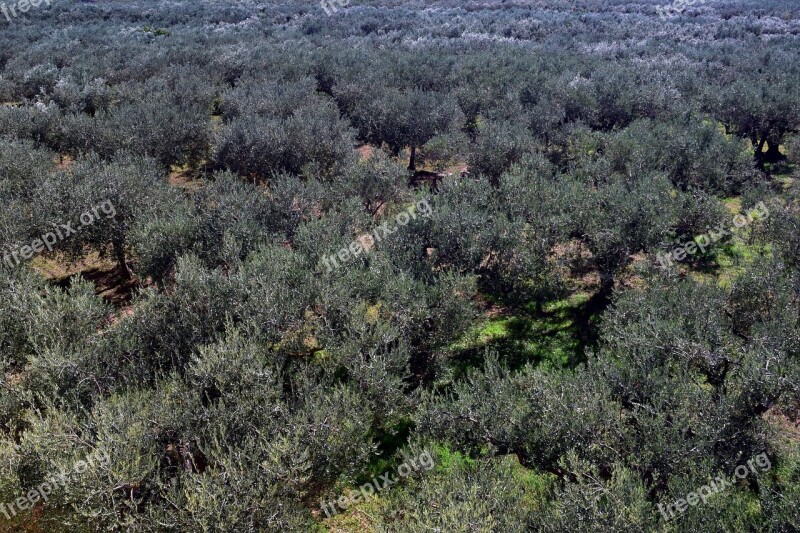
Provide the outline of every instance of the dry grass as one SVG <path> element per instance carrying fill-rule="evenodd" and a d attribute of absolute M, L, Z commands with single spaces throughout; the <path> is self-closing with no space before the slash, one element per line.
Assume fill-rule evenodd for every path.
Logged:
<path fill-rule="evenodd" d="M 117 307 L 121 307 L 130 302 L 134 289 L 138 287 L 138 281 L 134 279 L 124 279 L 121 275 L 117 264 L 107 257 L 102 258 L 97 251 L 92 251 L 78 261 L 71 261 L 61 254 L 55 254 L 38 257 L 32 264 L 33 269 L 57 286 L 69 287 L 72 277 L 79 275 L 84 279 L 94 284 L 96 293 Z"/>
<path fill-rule="evenodd" d="M 204 184 L 203 180 L 196 179 L 192 172 L 186 167 L 174 167 L 168 176 L 168 183 L 173 186 L 187 190 L 194 191 L 202 188 Z"/>
<path fill-rule="evenodd" d="M 366 161 L 370 159 L 373 155 L 375 151 L 375 147 L 366 144 L 357 148 L 357 153 L 358 151 L 360 161 Z"/>
<path fill-rule="evenodd" d="M 56 169 L 61 170 L 67 170 L 71 169 L 75 162 L 75 160 L 72 156 L 68 155 L 63 155 L 56 158 L 54 162 Z"/>
<path fill-rule="evenodd" d="M 764 418 L 768 423 L 771 430 L 777 438 L 777 440 L 796 448 L 800 443 L 800 412 L 795 411 L 791 412 L 778 409 L 774 407 L 764 414 Z"/>

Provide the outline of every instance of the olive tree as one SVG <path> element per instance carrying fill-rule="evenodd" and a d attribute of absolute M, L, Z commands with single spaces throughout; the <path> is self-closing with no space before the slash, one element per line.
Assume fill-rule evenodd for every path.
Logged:
<path fill-rule="evenodd" d="M 124 278 L 132 274 L 128 259 L 129 236 L 136 226 L 147 221 L 156 214 L 171 209 L 180 193 L 169 187 L 159 166 L 151 159 L 127 155 L 121 153 L 111 162 L 106 162 L 95 156 L 89 156 L 77 162 L 73 168 L 56 173 L 43 183 L 39 207 L 53 226 L 42 229 L 59 235 L 55 248 L 74 257 L 82 257 L 86 246 L 96 247 L 102 254 L 109 246 Z"/>

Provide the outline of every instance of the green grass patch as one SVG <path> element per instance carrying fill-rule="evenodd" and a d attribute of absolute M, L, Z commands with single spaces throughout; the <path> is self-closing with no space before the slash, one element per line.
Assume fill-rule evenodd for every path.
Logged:
<path fill-rule="evenodd" d="M 455 469 L 467 467 L 473 468 L 477 461 L 458 451 L 453 451 L 446 445 L 433 445 L 433 453 L 435 457 L 434 461 L 436 465 L 434 471 L 438 473 L 446 473 Z"/>
<path fill-rule="evenodd" d="M 725 243 L 718 245 L 713 252 L 711 264 L 704 268 L 693 272 L 693 277 L 699 281 L 706 282 L 716 282 L 720 287 L 728 288 L 744 273 L 746 269 L 760 257 L 769 257 L 773 253 L 770 244 L 755 243 L 750 244 L 742 238 L 735 237 Z"/>
<path fill-rule="evenodd" d="M 322 515 L 324 522 L 318 529 L 311 531 L 340 531 L 355 532 L 368 531 L 368 528 L 373 525 L 374 517 L 380 514 L 382 508 L 385 504 L 381 495 L 377 494 L 366 501 L 362 500 L 345 511 L 337 508 L 339 513 L 327 519 Z"/>
<path fill-rule="evenodd" d="M 473 472 L 483 467 L 485 461 L 499 462 L 514 479 L 522 491 L 522 504 L 533 509 L 543 509 L 548 500 L 548 496 L 558 479 L 556 475 L 549 473 L 543 473 L 527 468 L 520 463 L 516 455 L 506 455 L 478 460 L 453 450 L 445 444 L 432 444 L 429 449 L 434 457 L 435 469 L 423 475 L 432 479 L 432 483 L 446 483 L 450 477 L 460 471 Z M 323 521 L 315 531 L 369 531 L 379 520 L 379 515 L 384 514 L 392 507 L 396 507 L 399 503 L 413 501 L 408 495 L 414 491 L 419 481 L 407 477 L 405 481 L 378 493 L 367 501 L 363 500 L 336 515 L 326 519 L 323 513 L 320 517 Z M 341 494 L 348 497 L 350 489 L 346 489 Z"/>
<path fill-rule="evenodd" d="M 741 197 L 733 197 L 727 198 L 722 200 L 722 202 L 731 213 L 735 215 L 741 213 L 742 207 L 742 201 Z"/>
<path fill-rule="evenodd" d="M 494 352 L 498 354 L 503 362 L 513 368 L 529 363 L 542 365 L 546 368 L 558 369 L 571 366 L 583 360 L 583 351 L 587 344 L 587 326 L 596 323 L 596 316 L 586 319 L 586 308 L 590 301 L 590 294 L 580 291 L 566 298 L 547 302 L 541 305 L 532 302 L 508 315 L 487 318 L 477 324 L 457 342 L 449 347 L 455 354 L 453 358 L 455 373 L 462 374 L 470 367 L 482 367 L 486 356 Z"/>
<path fill-rule="evenodd" d="M 749 266 L 755 262 L 759 257 L 768 257 L 772 255 L 771 245 L 767 244 L 748 244 L 743 240 L 735 237 L 731 242 L 721 247 L 720 252 L 716 257 L 716 261 L 719 266 L 717 274 L 718 284 L 722 287 L 730 287 L 735 280 L 739 278 Z"/>
<path fill-rule="evenodd" d="M 378 454 L 375 458 L 368 466 L 365 472 L 356 480 L 359 485 L 365 483 L 378 476 L 388 471 L 396 470 L 400 464 L 397 452 L 403 447 L 407 445 L 411 434 L 414 428 L 414 422 L 409 418 L 404 418 L 395 425 L 382 431 L 377 437 Z"/>
<path fill-rule="evenodd" d="M 547 502 L 548 495 L 554 485 L 558 480 L 557 475 L 550 473 L 541 473 L 535 470 L 528 469 L 518 462 L 515 456 L 507 456 L 505 459 L 510 465 L 515 477 L 520 481 L 525 488 L 526 496 L 525 500 L 529 506 L 535 509 L 542 509 Z"/>

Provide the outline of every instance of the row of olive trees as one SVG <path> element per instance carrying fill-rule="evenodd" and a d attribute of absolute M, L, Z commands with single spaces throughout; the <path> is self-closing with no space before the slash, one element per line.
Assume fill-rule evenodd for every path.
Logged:
<path fill-rule="evenodd" d="M 330 177 L 340 172 L 351 156 L 355 141 L 386 147 L 394 156 L 409 148 L 409 170 L 417 170 L 421 148 L 438 136 L 465 133 L 475 142 L 461 150 L 477 172 L 493 179 L 534 148 L 564 169 L 573 163 L 575 131 L 617 132 L 631 126 L 631 141 L 648 143 L 642 163 L 652 166 L 671 165 L 673 171 L 692 175 L 673 178 L 680 187 L 699 185 L 720 189 L 741 187 L 745 172 L 744 149 L 715 129 L 714 120 L 728 133 L 748 141 L 758 163 L 785 159 L 787 136 L 798 131 L 798 118 L 791 104 L 800 84 L 800 76 L 786 52 L 761 52 L 728 65 L 723 76 L 713 68 L 668 76 L 640 65 L 609 66 L 562 56 L 504 59 L 507 64 L 491 68 L 485 53 L 473 52 L 455 62 L 443 56 L 401 55 L 396 52 L 341 51 L 303 58 L 294 69 L 285 68 L 285 85 L 242 70 L 227 86 L 224 73 L 207 80 L 196 66 L 188 66 L 145 79 L 114 80 L 68 75 L 37 97 L 38 103 L 0 109 L 0 132 L 35 141 L 58 152 L 76 155 L 94 151 L 109 160 L 120 149 L 151 156 L 166 168 L 181 164 L 197 170 L 211 163 L 248 177 L 265 178 L 280 172 L 315 174 Z M 215 138 L 211 114 L 219 111 L 225 123 Z M 709 114 L 702 124 L 696 118 L 701 111 Z M 721 78 L 739 80 L 729 84 L 716 83 Z M 698 156 L 706 161 L 704 167 L 695 166 Z M 755 62 L 762 65 L 757 73 L 749 66 Z M 725 163 L 711 168 L 720 156 Z M 722 174 L 731 184 L 712 174 Z"/>
<path fill-rule="evenodd" d="M 653 285 L 644 291 L 632 290 L 621 296 L 603 322 L 601 347 L 589 364 L 570 375 L 527 368 L 512 374 L 495 360 L 444 395 L 429 395 L 416 418 L 421 438 L 448 442 L 453 448 L 472 450 L 473 455 L 512 453 L 539 472 L 550 472 L 560 479 L 543 516 L 531 513 L 523 517 L 532 528 L 557 531 L 587 523 L 605 529 L 657 530 L 670 519 L 657 511 L 721 475 L 731 476 L 735 467 L 764 452 L 771 460 L 773 471 L 760 473 L 747 484 L 738 484 L 705 505 L 698 505 L 672 523 L 681 530 L 796 528 L 800 517 L 791 499 L 796 496 L 797 453 L 778 444 L 763 416 L 767 411 L 795 405 L 798 399 L 800 327 L 797 316 L 797 271 L 778 261 L 764 260 L 755 265 L 728 290 L 688 281 L 650 279 Z M 491 497 L 500 500 L 507 494 L 511 501 L 497 504 L 512 507 L 525 498 L 510 480 Z M 449 505 L 440 516 L 421 516 L 425 525 L 449 523 Z M 750 499 L 761 503 L 757 510 L 743 509 L 739 502 Z M 794 473 L 784 476 L 773 469 L 784 468 Z M 453 483 L 465 483 L 458 475 Z"/>
<path fill-rule="evenodd" d="M 13 501 L 96 450 L 110 455 L 53 492 L 36 512 L 38 526 L 136 531 L 215 531 L 306 530 L 320 525 L 316 505 L 376 477 L 422 447 L 435 452 L 437 471 L 384 491 L 366 514 L 373 529 L 410 531 L 721 530 L 798 530 L 800 458 L 775 435 L 773 421 L 798 408 L 798 221 L 797 198 L 770 201 L 770 218 L 754 228 L 751 244 L 769 245 L 769 259 L 759 259 L 729 286 L 665 279 L 636 263 L 636 290 L 620 291 L 618 279 L 630 276 L 635 258 L 728 221 L 718 196 L 744 193 L 744 208 L 773 194 L 751 162 L 796 161 L 798 71 L 794 35 L 760 38 L 792 10 L 785 0 L 732 2 L 667 26 L 655 20 L 653 4 L 622 2 L 555 10 L 545 2 L 488 4 L 356 2 L 339 18 L 295 1 L 220 3 L 178 0 L 143 11 L 135 4 L 64 3 L 29 15 L 0 37 L 0 102 L 0 157 L 0 245 L 20 245 L 106 201 L 117 213 L 58 244 L 57 251 L 74 260 L 98 249 L 146 284 L 126 310 L 114 309 L 79 279 L 62 290 L 22 267 L 0 270 L 0 502 Z M 458 347 L 487 300 L 510 312 L 561 295 L 585 263 L 600 276 L 602 297 L 616 296 L 598 328 L 602 339 L 586 364 L 564 372 L 519 366 L 503 351 L 464 374 Z M 764 451 L 775 466 L 666 525 L 657 506 L 673 502 Z M 417 218 L 339 270 L 326 272 L 321 260 L 425 197 L 432 216 Z M 447 179 L 435 196 L 407 187 L 408 173 L 430 163 L 438 152 L 443 166 L 467 161 L 474 179 Z M 203 176 L 203 187 L 190 193 L 167 185 L 167 174 L 182 166 Z M 359 162 L 353 149 L 361 142 L 385 148 Z"/>
<path fill-rule="evenodd" d="M 585 368 L 563 374 L 528 368 L 512 375 L 494 360 L 443 396 L 424 386 L 421 397 L 408 388 L 448 362 L 435 356 L 469 325 L 471 279 L 430 264 L 426 273 L 418 235 L 435 235 L 448 219 L 444 203 L 428 229 L 418 226 L 390 241 L 391 250 L 375 250 L 367 262 L 322 278 L 308 254 L 331 226 L 299 230 L 296 250 L 269 244 L 215 269 L 193 254 L 178 260 L 172 290 L 144 292 L 136 304 L 136 313 L 105 332 L 97 333 L 108 310 L 86 285 L 77 284 L 68 293 L 4 276 L 3 290 L 14 299 L 14 310 L 3 314 L 5 344 L 21 357 L 7 363 L 27 370 L 3 395 L 4 420 L 26 429 L 23 441 L 4 451 L 13 470 L 4 489 L 13 493 L 37 485 L 46 473 L 64 469 L 95 447 L 112 454 L 111 466 L 100 465 L 52 498 L 53 505 L 76 505 L 80 516 L 98 526 L 149 527 L 159 522 L 175 528 L 307 527 L 311 519 L 307 508 L 298 504 L 321 483 L 356 479 L 370 465 L 376 435 L 392 435 L 413 415 L 418 436 L 479 456 L 486 453 L 516 454 L 526 466 L 562 479 L 545 516 L 511 514 L 526 524 L 614 523 L 619 527 L 655 527 L 660 519 L 654 505 L 671 501 L 761 452 L 796 472 L 796 459 L 777 448 L 761 417 L 775 406 L 796 405 L 800 326 L 797 319 L 796 270 L 778 260 L 760 262 L 728 291 L 709 285 L 649 278 L 652 288 L 624 293 L 603 323 L 601 349 Z M 513 472 L 499 467 L 477 482 L 468 468 L 447 471 L 405 496 L 388 494 L 387 525 L 418 498 L 438 498 L 445 486 L 488 491 L 500 509 L 518 508 L 529 488 Z M 743 514 L 737 502 L 748 495 L 746 487 L 737 487 L 715 504 L 714 525 L 735 528 L 737 524 L 797 524 L 796 510 L 777 496 L 797 489 L 770 475 L 760 478 L 756 494 L 764 509 L 756 515 Z M 403 517 L 410 528 L 448 524 L 456 519 L 448 503 L 444 512 Z M 252 198 L 231 182 L 217 193 L 229 205 Z M 609 508 L 589 496 L 600 489 L 618 502 Z M 699 509 L 680 518 L 687 527 L 705 517 Z M 491 519 L 477 501 L 469 507 L 476 520 Z M 585 516 L 567 511 L 579 502 Z M 239 221 L 229 219 L 224 225 L 234 232 Z"/>

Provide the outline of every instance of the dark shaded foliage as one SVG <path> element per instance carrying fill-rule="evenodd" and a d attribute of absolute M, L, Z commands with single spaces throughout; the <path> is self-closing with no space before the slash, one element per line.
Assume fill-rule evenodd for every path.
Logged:
<path fill-rule="evenodd" d="M 794 425 L 800 411 L 800 212 L 797 201 L 800 17 L 790 0 L 696 2 L 674 17 L 658 18 L 659 0 L 482 1 L 352 0 L 330 16 L 315 2 L 114 1 L 52 2 L 18 13 L 0 37 L 0 460 L 0 502 L 11 502 L 95 451 L 107 454 L 8 527 L 108 531 L 302 531 L 320 528 L 385 531 L 793 531 L 800 528 L 800 458 Z M 326 519 L 318 501 L 338 498 L 424 451 L 431 452 L 437 466 L 389 487 L 354 513 Z M 669 271 L 656 270 L 656 254 L 722 225 L 763 201 L 770 214 Z M 667 523 L 658 510 L 761 454 L 773 465 Z M 521 356 L 529 334 L 556 338 L 577 330 L 574 352 L 562 367 Z M 105 205 L 81 231 L 20 262 L 5 259 L 52 229 Z M 102 267 L 134 289 L 121 303 L 89 275 Z M 499 315 L 512 333 L 497 342 L 490 330 Z M 543 333 L 529 321 L 563 322 Z M 580 305 L 553 312 L 576 295 Z M 415 182 L 432 175 L 430 191 Z"/>

